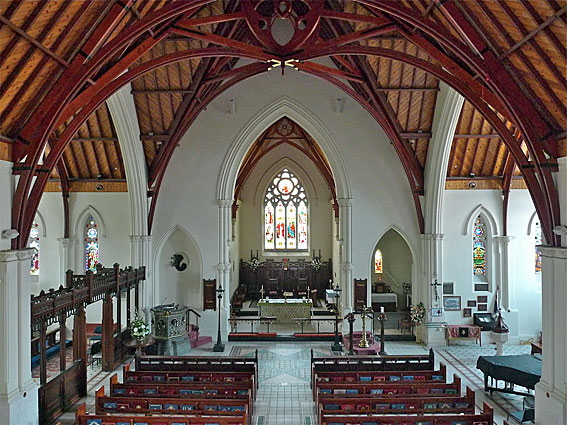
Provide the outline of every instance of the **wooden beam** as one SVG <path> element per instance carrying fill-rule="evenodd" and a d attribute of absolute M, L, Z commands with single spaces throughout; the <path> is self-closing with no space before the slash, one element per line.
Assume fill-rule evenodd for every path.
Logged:
<path fill-rule="evenodd" d="M 69 63 L 57 55 L 34 38 L 29 35 L 11 22 L 2 15 L 0 15 L 0 21 L 8 27 L 45 53 L 50 56 L 62 65 L 68 68 L 70 65 Z"/>
<path fill-rule="evenodd" d="M 80 137 L 71 139 L 71 142 L 93 142 L 97 141 L 108 142 L 115 142 L 119 141 L 117 137 L 104 137 L 100 136 L 102 137 Z"/>
<path fill-rule="evenodd" d="M 145 90 L 141 89 L 137 90 L 131 90 L 132 95 L 133 94 L 157 94 L 161 93 L 172 94 L 182 94 L 182 95 L 191 93 L 193 92 L 188 89 L 175 89 L 171 88 L 169 89 L 163 89 Z"/>
<path fill-rule="evenodd" d="M 431 138 L 432 135 L 431 132 L 421 132 L 417 131 L 419 132 L 401 132 L 399 136 L 403 139 L 422 138 Z"/>
<path fill-rule="evenodd" d="M 477 139 L 484 138 L 500 138 L 502 137 L 498 134 L 484 134 L 486 135 L 480 134 L 456 134 L 452 137 L 455 139 L 460 138 L 473 138 Z"/>
<path fill-rule="evenodd" d="M 149 135 L 141 134 L 140 137 L 141 140 L 146 140 L 163 141 L 167 141 L 172 136 L 167 134 L 153 135 Z"/>
<path fill-rule="evenodd" d="M 544 29 L 550 25 L 556 20 L 562 16 L 567 10 L 567 6 L 564 7 L 551 16 L 537 27 L 533 30 L 527 34 L 507 51 L 500 55 L 496 60 L 500 61 L 515 51 L 522 46 L 540 32 Z"/>
<path fill-rule="evenodd" d="M 380 87 L 375 89 L 377 90 L 375 91 L 382 92 L 396 91 L 405 92 L 437 92 L 440 90 L 439 87 Z"/>

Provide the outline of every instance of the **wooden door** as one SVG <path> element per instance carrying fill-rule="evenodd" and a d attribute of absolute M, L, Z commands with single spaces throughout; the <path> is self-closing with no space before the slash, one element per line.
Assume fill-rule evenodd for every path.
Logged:
<path fill-rule="evenodd" d="M 355 311 L 360 311 L 362 307 L 366 306 L 367 300 L 367 279 L 354 279 L 354 305 Z"/>
<path fill-rule="evenodd" d="M 203 295 L 204 299 L 204 310 L 213 309 L 211 310 L 216 310 L 216 279 L 203 279 L 204 285 Z"/>

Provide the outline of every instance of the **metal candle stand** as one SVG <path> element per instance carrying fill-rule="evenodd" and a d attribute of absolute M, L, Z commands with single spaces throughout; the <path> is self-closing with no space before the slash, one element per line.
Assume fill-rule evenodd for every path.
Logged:
<path fill-rule="evenodd" d="M 221 305 L 222 295 L 224 291 L 222 287 L 219 282 L 219 285 L 217 289 L 218 307 L 218 313 L 219 311 L 218 320 L 218 328 L 217 343 L 214 345 L 213 350 L 215 352 L 223 352 L 225 347 L 221 340 L 221 331 L 220 327 L 221 317 Z"/>
<path fill-rule="evenodd" d="M 334 288 L 335 294 L 335 338 L 334 343 L 331 347 L 332 352 L 333 351 L 338 351 L 342 352 L 343 350 L 339 340 L 338 329 L 338 324 L 339 320 L 341 320 L 339 317 L 339 305 L 340 291 L 342 290 L 338 285 Z"/>
<path fill-rule="evenodd" d="M 368 313 L 373 312 L 372 308 L 365 306 L 363 306 L 361 310 L 362 328 L 362 337 L 358 344 L 359 348 L 368 348 L 370 345 L 367 339 L 366 334 L 366 318 Z"/>
<path fill-rule="evenodd" d="M 353 329 L 353 325 L 355 321 L 355 317 L 354 313 L 350 312 L 345 318 L 348 320 L 350 333 L 349 340 L 350 344 L 349 347 L 348 355 L 354 355 L 355 353 L 353 349 L 353 334 L 354 330 Z"/>
<path fill-rule="evenodd" d="M 380 321 L 380 350 L 378 354 L 381 355 L 387 355 L 387 354 L 384 348 L 385 339 L 384 334 L 384 324 L 386 320 L 386 316 L 384 312 L 381 310 L 378 316 L 378 320 Z"/>

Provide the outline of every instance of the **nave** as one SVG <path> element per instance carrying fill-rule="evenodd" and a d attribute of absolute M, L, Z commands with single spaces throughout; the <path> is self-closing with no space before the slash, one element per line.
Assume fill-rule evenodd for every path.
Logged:
<path fill-rule="evenodd" d="M 316 357 L 332 355 L 329 343 L 316 342 L 308 343 L 273 342 L 227 342 L 223 356 L 239 356 L 252 357 L 258 349 L 258 387 L 251 425 L 316 425 L 318 421 L 310 383 L 311 377 L 311 349 Z M 435 369 L 439 370 L 441 362 L 447 366 L 447 382 L 451 382 L 455 373 L 462 378 L 462 391 L 469 387 L 475 392 L 475 410 L 479 414 L 485 401 L 494 408 L 494 424 L 502 425 L 510 413 L 522 409 L 522 397 L 503 393 L 495 393 L 490 397 L 483 390 L 483 374 L 475 367 L 479 355 L 494 355 L 496 346 L 488 344 L 482 346 L 472 343 L 461 343 L 447 347 L 435 348 Z M 94 412 L 95 404 L 95 393 L 101 386 L 110 387 L 110 376 L 117 372 L 119 381 L 123 381 L 121 365 L 113 372 L 103 372 L 97 364 L 88 367 L 88 396 L 76 403 L 73 409 L 61 416 L 59 420 L 59 425 L 71 425 L 75 423 L 75 409 L 84 402 L 88 412 Z M 409 342 L 387 342 L 386 349 L 389 355 L 426 355 L 428 351 L 424 346 Z M 504 355 L 530 354 L 530 345 L 506 344 L 504 348 Z M 192 350 L 191 356 L 212 356 L 212 342 Z M 510 419 L 509 424 L 517 423 Z M 127 362 L 132 362 L 132 357 Z"/>

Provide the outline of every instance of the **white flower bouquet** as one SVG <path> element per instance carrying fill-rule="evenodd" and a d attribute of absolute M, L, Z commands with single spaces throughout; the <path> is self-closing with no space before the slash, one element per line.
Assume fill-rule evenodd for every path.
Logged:
<path fill-rule="evenodd" d="M 258 258 L 255 257 L 250 260 L 249 264 L 252 271 L 256 271 L 260 265 L 260 262 Z"/>
<path fill-rule="evenodd" d="M 415 306 L 411 306 L 410 311 L 410 317 L 412 322 L 416 325 L 418 325 L 425 320 L 426 315 L 425 306 L 421 302 Z"/>
<path fill-rule="evenodd" d="M 148 325 L 145 321 L 143 317 L 138 313 L 136 313 L 130 325 L 131 332 L 131 336 L 139 340 L 143 339 L 150 333 L 150 329 Z"/>
<path fill-rule="evenodd" d="M 314 270 L 317 271 L 320 269 L 322 264 L 320 258 L 316 257 L 315 257 L 311 260 L 311 264 Z"/>

